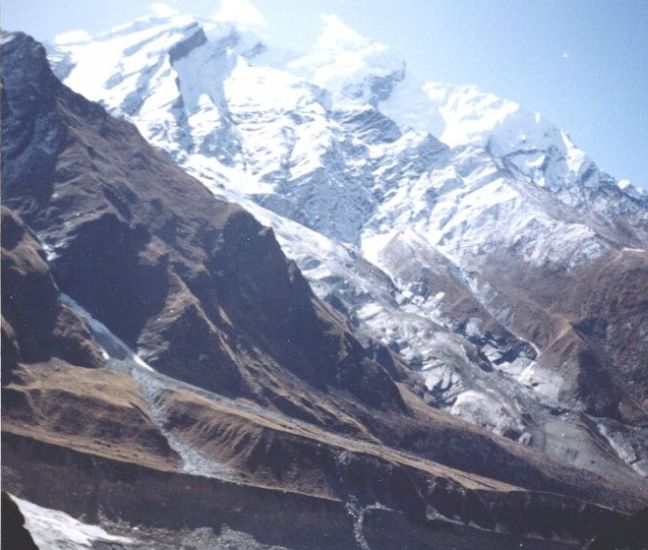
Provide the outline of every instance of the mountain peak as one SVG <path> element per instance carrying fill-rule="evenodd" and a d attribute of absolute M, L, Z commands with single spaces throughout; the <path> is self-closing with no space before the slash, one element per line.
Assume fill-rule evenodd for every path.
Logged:
<path fill-rule="evenodd" d="M 364 36 L 348 25 L 338 16 L 334 14 L 321 14 L 322 27 L 314 47 L 315 50 L 325 50 L 340 51 L 357 50 L 373 46 L 384 49 L 388 47 L 377 43 Z"/>
<path fill-rule="evenodd" d="M 469 145 L 487 149 L 511 169 L 523 174 L 530 182 L 555 192 L 559 199 L 569 205 L 584 205 L 588 192 L 614 180 L 599 170 L 590 158 L 571 141 L 567 134 L 538 114 L 522 108 L 518 103 L 480 90 L 474 85 L 458 86 L 421 81 L 406 70 L 405 61 L 386 45 L 366 37 L 335 15 L 322 15 L 322 30 L 313 47 L 303 54 L 288 53 L 266 45 L 248 27 L 261 25 L 264 17 L 250 4 L 225 2 L 212 18 L 201 19 L 166 10 L 113 29 L 89 41 L 83 31 L 74 31 L 60 37 L 50 56 L 56 74 L 77 91 L 119 113 L 139 117 L 140 130 L 159 146 L 175 143 L 173 157 L 179 159 L 198 150 L 219 150 L 215 157 L 229 166 L 240 152 L 240 135 L 230 131 L 232 110 L 243 87 L 232 74 L 245 73 L 250 81 L 263 81 L 269 93 L 245 95 L 246 111 L 255 103 L 254 112 L 273 111 L 277 97 L 303 97 L 286 90 L 310 90 L 299 105 L 318 104 L 325 109 L 376 109 L 403 133 L 410 131 L 428 132 L 452 147 Z M 642 201 L 642 194 L 630 186 L 613 186 L 616 193 Z M 316 134 L 329 144 L 332 138 L 333 129 Z M 201 122 L 194 116 L 198 111 L 211 114 Z M 253 65 L 252 71 L 236 71 L 236 66 Z M 154 120 L 161 111 L 167 111 L 163 122 Z M 278 164 L 282 153 L 272 154 Z"/>
<path fill-rule="evenodd" d="M 367 101 L 373 103 L 386 98 L 377 97 L 371 89 L 376 83 L 376 79 L 402 79 L 405 71 L 405 62 L 386 45 L 366 38 L 346 24 L 337 15 L 322 15 L 323 28 L 313 48 L 302 56 L 288 63 L 286 68 L 297 76 L 331 92 L 339 100 Z"/>

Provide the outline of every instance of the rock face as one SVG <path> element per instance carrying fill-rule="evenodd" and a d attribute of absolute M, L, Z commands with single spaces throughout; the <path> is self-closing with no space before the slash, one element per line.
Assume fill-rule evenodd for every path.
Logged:
<path fill-rule="evenodd" d="M 603 531 L 585 546 L 586 550 L 603 550 L 615 548 L 627 548 L 633 550 L 639 550 L 645 547 L 648 536 L 648 509 L 643 509 L 629 518 L 616 525 L 611 526 Z"/>
<path fill-rule="evenodd" d="M 114 457 L 134 456 L 154 463 L 160 467 L 174 468 L 179 460 L 145 411 L 146 405 L 138 394 L 136 384 L 125 376 L 102 368 L 106 365 L 105 353 L 95 339 L 87 320 L 70 306 L 62 302 L 42 249 L 32 233 L 16 215 L 2 206 L 2 278 L 3 284 L 2 357 L 2 414 L 4 429 L 82 448 L 100 449 Z"/>
<path fill-rule="evenodd" d="M 3 361 L 2 377 L 3 383 L 11 380 L 19 363 L 36 363 L 49 361 L 55 358 L 68 363 L 85 367 L 98 367 L 103 363 L 98 349 L 92 340 L 89 328 L 75 312 L 58 301 L 58 289 L 52 277 L 42 249 L 34 237 L 21 220 L 3 205 L 1 212 L 2 218 L 2 273 L 3 291 L 2 295 L 3 327 L 2 349 Z"/>
<path fill-rule="evenodd" d="M 128 525 L 143 525 L 170 546 L 187 530 L 212 529 L 211 542 L 233 529 L 265 545 L 292 548 L 389 548 L 396 544 L 384 533 L 386 524 L 414 549 L 429 537 L 439 549 L 466 539 L 485 548 L 574 547 L 594 535 L 602 522 L 620 520 L 646 503 L 645 483 L 621 466 L 609 479 L 564 464 L 427 405 L 422 385 L 388 348 L 355 335 L 345 299 L 329 296 L 330 307 L 316 297 L 295 263 L 285 257 L 273 233 L 242 208 L 222 201 L 144 141 L 135 128 L 53 80 L 42 48 L 24 34 L 3 35 L 3 158 L 3 201 L 13 212 L 3 210 L 3 336 L 12 365 L 3 384 L 3 483 L 18 496 L 92 522 L 108 522 L 120 535 L 139 536 Z M 385 274 L 340 245 L 329 248 L 334 255 L 354 259 L 364 277 L 388 285 Z M 484 306 L 481 311 L 502 341 L 517 342 Z M 202 37 L 174 51 L 175 66 L 204 44 Z M 377 81 L 359 92 L 382 98 L 388 83 Z M 438 333 L 454 344 L 462 337 L 438 323 Z M 397 309 L 395 295 L 377 288 L 384 305 Z M 469 361 L 489 362 L 474 348 Z M 312 243 L 305 227 L 302 247 Z M 534 357 L 530 344 L 518 352 Z M 426 140 L 433 150 L 443 150 L 434 140 Z"/>
<path fill-rule="evenodd" d="M 456 87 L 418 80 L 387 47 L 359 35 L 335 17 L 325 17 L 323 32 L 310 52 L 284 55 L 246 30 L 184 16 L 142 20 L 80 43 L 59 45 L 52 53 L 55 69 L 68 85 L 134 122 L 145 137 L 220 196 L 241 204 L 265 224 L 271 226 L 286 255 L 296 261 L 318 296 L 336 308 L 357 330 L 393 349 L 423 379 L 428 402 L 506 437 L 534 447 L 559 460 L 606 475 L 648 472 L 645 403 L 648 330 L 644 287 L 648 240 L 648 196 L 625 181 L 618 181 L 602 171 L 561 129 L 517 104 L 469 86 Z M 119 60 L 109 52 L 128 43 Z M 97 74 L 96 58 L 104 59 Z"/>

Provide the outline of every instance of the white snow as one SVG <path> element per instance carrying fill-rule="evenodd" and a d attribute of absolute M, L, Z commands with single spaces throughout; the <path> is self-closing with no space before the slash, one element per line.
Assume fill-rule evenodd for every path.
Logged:
<path fill-rule="evenodd" d="M 386 77 L 403 70 L 403 62 L 391 52 L 388 46 L 369 40 L 348 26 L 337 15 L 322 15 L 323 27 L 313 49 L 301 57 L 288 63 L 286 69 L 292 73 L 322 88 L 329 90 L 340 101 L 353 102 L 357 99 L 368 99 L 370 94 L 366 80 L 370 77 Z"/>
<path fill-rule="evenodd" d="M 39 506 L 26 500 L 18 498 L 12 495 L 25 519 L 25 526 L 31 534 L 34 541 L 41 550 L 77 550 L 94 548 L 94 542 L 113 543 L 131 543 L 135 541 L 126 537 L 110 535 L 101 527 L 84 523 L 63 512 Z"/>
<path fill-rule="evenodd" d="M 450 411 L 452 414 L 460 416 L 476 424 L 491 428 L 495 433 L 503 434 L 509 431 L 516 431 L 520 432 L 524 429 L 520 421 L 516 418 L 517 414 L 509 410 L 502 402 L 497 395 L 492 395 L 472 390 L 468 390 L 458 395 L 456 400 Z"/>
<path fill-rule="evenodd" d="M 119 338 L 102 323 L 95 318 L 79 304 L 69 296 L 61 292 L 60 297 L 60 301 L 81 315 L 89 324 L 96 341 L 101 347 L 101 352 L 104 359 L 115 358 L 122 360 L 128 359 L 132 361 L 140 367 L 146 370 L 151 371 L 155 370 L 147 364 Z"/>
<path fill-rule="evenodd" d="M 82 29 L 78 29 L 59 34 L 55 38 L 55 44 L 62 45 L 71 44 L 90 41 L 93 37 L 87 31 Z"/>
<path fill-rule="evenodd" d="M 394 90 L 387 99 L 379 103 L 379 108 L 382 113 L 396 122 L 403 131 L 412 130 L 429 133 L 438 137 L 443 133 L 444 121 L 436 105 L 430 99 L 425 90 L 426 84 L 407 72 L 399 83 L 395 86 Z"/>
<path fill-rule="evenodd" d="M 375 234 L 364 237 L 362 241 L 362 251 L 365 258 L 376 265 L 381 266 L 380 258 L 380 254 L 387 244 L 393 239 L 397 232 L 390 232 L 385 234 Z"/>
<path fill-rule="evenodd" d="M 565 383 L 561 375 L 557 372 L 541 368 L 534 362 L 524 369 L 517 377 L 520 383 L 532 389 L 539 396 L 542 401 L 551 406 L 555 406 L 559 404 L 560 393 Z"/>
<path fill-rule="evenodd" d="M 596 425 L 600 433 L 607 441 L 610 446 L 622 461 L 626 463 L 638 473 L 648 478 L 648 458 L 640 456 L 637 451 L 630 442 L 624 435 L 623 431 L 630 431 L 637 428 L 615 425 L 614 421 L 607 421 L 600 419 Z"/>

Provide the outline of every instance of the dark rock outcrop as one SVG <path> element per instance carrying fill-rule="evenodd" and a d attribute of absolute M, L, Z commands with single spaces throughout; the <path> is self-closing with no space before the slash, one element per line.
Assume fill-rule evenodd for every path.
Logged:
<path fill-rule="evenodd" d="M 585 546 L 585 550 L 614 550 L 618 549 L 631 550 L 645 550 L 648 546 L 648 508 L 645 508 L 632 516 L 623 520 L 616 524 L 608 527 L 593 539 Z"/>
<path fill-rule="evenodd" d="M 88 326 L 76 313 L 59 301 L 59 291 L 52 277 L 42 249 L 37 241 L 20 219 L 3 205 L 1 212 L 2 220 L 2 304 L 3 318 L 2 327 L 3 335 L 2 342 L 3 362 L 2 375 L 4 383 L 10 380 L 19 362 L 34 363 L 46 361 L 56 357 L 71 364 L 86 367 L 99 367 L 103 362 L 97 346 L 92 340 Z"/>
<path fill-rule="evenodd" d="M 29 531 L 25 528 L 25 519 L 20 510 L 15 502 L 7 492 L 3 490 L 2 495 L 2 548 L 8 550 L 38 550 Z"/>

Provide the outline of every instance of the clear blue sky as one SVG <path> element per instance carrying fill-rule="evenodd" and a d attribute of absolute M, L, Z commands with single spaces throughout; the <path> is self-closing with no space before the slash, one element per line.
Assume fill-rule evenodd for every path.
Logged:
<path fill-rule="evenodd" d="M 405 58 L 410 69 L 424 79 L 461 84 L 474 83 L 484 90 L 516 100 L 528 109 L 540 112 L 569 133 L 578 146 L 587 151 L 600 167 L 617 177 L 628 179 L 648 189 L 648 0 L 252 0 L 268 24 L 263 32 L 270 43 L 305 49 L 314 41 L 320 25 L 319 13 L 334 13 L 361 33 L 388 44 Z M 95 33 L 150 12 L 151 0 L 4 0 L 2 14 L 3 29 L 26 31 L 41 40 L 50 40 L 59 33 L 80 28 Z M 219 0 L 166 0 L 167 4 L 196 15 L 211 16 L 219 7 Z"/>

